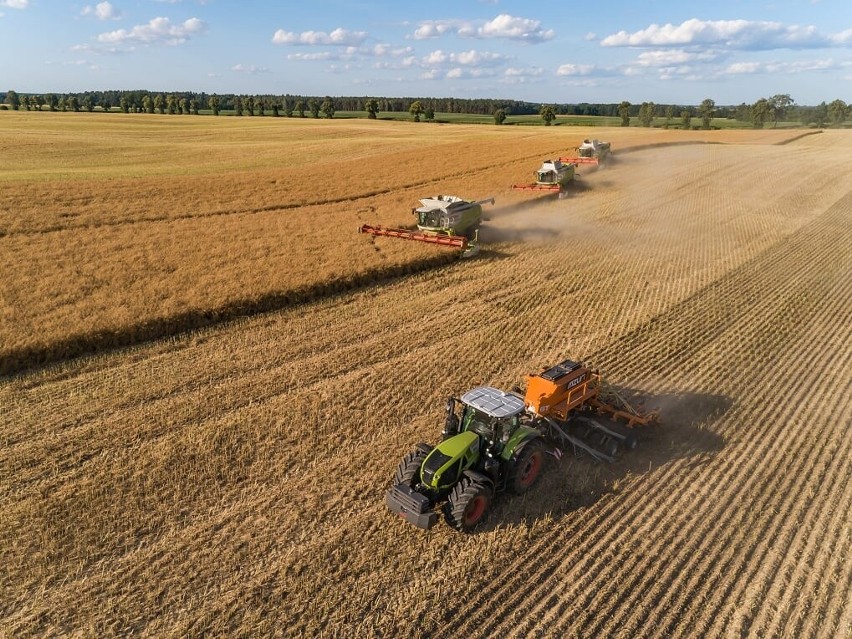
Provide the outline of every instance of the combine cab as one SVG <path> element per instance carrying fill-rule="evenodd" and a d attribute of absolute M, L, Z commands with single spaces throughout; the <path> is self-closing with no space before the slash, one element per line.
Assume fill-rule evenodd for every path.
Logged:
<path fill-rule="evenodd" d="M 421 206 L 411 210 L 417 221 L 417 230 L 376 226 L 366 224 L 359 227 L 359 232 L 375 235 L 393 237 L 453 247 L 462 249 L 462 257 L 468 257 L 478 252 L 478 230 L 482 221 L 482 205 L 487 203 L 494 204 L 494 197 L 476 201 L 468 201 L 454 195 L 439 195 L 420 200 Z"/>
<path fill-rule="evenodd" d="M 600 374 L 577 362 L 565 360 L 528 378 L 526 393 L 507 392 L 488 386 L 473 388 L 459 399 L 450 398 L 447 403 L 447 414 L 441 442 L 436 447 L 421 443 L 400 462 L 384 501 L 390 510 L 415 526 L 427 530 L 437 523 L 440 509 L 449 525 L 464 532 L 472 531 L 485 517 L 496 494 L 505 490 L 521 495 L 534 485 L 545 465 L 547 452 L 559 460 L 564 449 L 571 448 L 576 455 L 586 454 L 599 461 L 614 461 L 620 448 L 631 449 L 638 444 L 635 428 L 655 423 L 659 417 L 656 411 L 642 413 L 631 406 L 612 390 L 605 390 Z"/>
<path fill-rule="evenodd" d="M 605 163 L 611 152 L 611 145 L 607 142 L 602 142 L 596 139 L 591 140 L 587 139 L 576 149 L 577 153 L 574 157 L 562 157 L 559 161 L 572 163 L 578 165 L 582 164 L 587 165 L 599 165 Z"/>
<path fill-rule="evenodd" d="M 545 191 L 559 194 L 560 198 L 564 196 L 565 190 L 567 186 L 575 177 L 575 165 L 572 163 L 564 163 L 560 160 L 546 160 L 534 174 L 536 179 L 535 183 L 525 184 L 516 184 L 511 188 L 519 190 Z"/>

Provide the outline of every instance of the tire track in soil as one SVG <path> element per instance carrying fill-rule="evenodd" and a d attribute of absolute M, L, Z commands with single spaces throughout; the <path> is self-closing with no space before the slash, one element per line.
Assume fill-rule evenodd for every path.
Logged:
<path fill-rule="evenodd" d="M 814 631 L 804 634 L 801 628 L 784 628 L 791 620 L 802 592 L 817 592 L 816 584 L 807 583 L 815 574 L 823 577 L 836 573 L 840 557 L 845 556 L 842 531 L 844 524 L 849 521 L 851 504 L 848 498 L 842 508 L 826 499 L 835 495 L 811 488 L 811 500 L 804 512 L 798 513 L 794 520 L 797 529 L 788 532 L 789 542 L 779 544 L 786 547 L 786 552 L 762 570 L 770 576 L 775 573 L 776 579 L 766 579 L 761 591 L 750 599 L 765 602 L 748 628 L 751 632 L 766 636 L 815 636 Z M 839 459 L 846 461 L 845 465 L 835 473 L 836 477 L 827 484 L 833 487 L 843 485 L 843 480 L 852 475 L 850 464 L 852 457 L 848 448 L 849 439 L 845 438 L 847 446 Z M 828 617 L 832 612 L 838 617 L 843 605 L 826 604 L 825 614 L 814 617 Z M 825 623 L 831 634 L 837 634 L 838 619 Z M 828 566 L 815 566 L 818 556 L 825 553 Z M 800 521 L 814 522 L 806 527 L 797 526 Z M 818 508 L 818 514 L 809 512 Z M 852 389 L 846 388 L 847 396 Z"/>
<path fill-rule="evenodd" d="M 604 609 L 595 608 L 595 614 L 586 618 L 582 612 L 575 621 L 575 627 L 579 627 L 590 636 L 598 636 L 602 633 L 611 632 L 614 628 L 600 629 L 599 624 L 606 620 L 614 627 L 624 627 L 624 621 L 613 614 L 612 610 L 605 607 L 608 602 L 612 608 L 630 611 L 637 602 L 628 600 L 622 607 L 618 590 L 611 592 L 612 587 L 605 587 L 600 590 L 595 590 L 589 601 L 579 601 L 577 605 L 586 611 L 596 603 L 604 603 Z M 606 568 L 601 575 L 595 575 L 593 580 L 607 584 L 619 582 L 619 589 L 632 593 L 631 597 L 647 596 L 646 588 L 654 589 L 654 583 L 666 583 L 657 572 L 650 570 L 631 570 L 629 564 L 621 564 L 618 569 Z M 665 551 L 669 538 L 666 528 L 658 524 L 653 528 L 659 540 L 658 545 L 647 548 L 645 554 L 658 557 L 663 552 L 662 565 L 668 566 L 669 562 L 665 561 Z M 643 579 L 646 583 L 625 583 L 623 579 L 617 579 L 613 573 L 632 575 L 634 580 Z M 592 590 L 587 584 L 584 588 L 583 579 L 592 579 L 584 572 L 580 582 L 573 582 L 580 593 Z M 667 504 L 655 506 L 662 512 L 680 511 Z M 680 534 L 688 538 L 693 535 L 693 531 L 684 528 Z M 715 546 L 715 540 L 705 541 L 704 545 Z M 655 492 L 668 493 L 668 489 L 661 489 Z M 671 489 L 670 494 L 677 495 L 679 491 Z M 676 575 L 682 566 L 676 566 L 674 570 Z M 751 326 L 754 322 L 746 320 L 744 323 Z M 584 621 L 590 623 L 590 627 L 583 626 Z M 632 632 L 637 632 L 638 628 L 628 628 Z M 636 561 L 632 556 L 628 561 Z M 729 499 L 722 499 L 727 504 Z M 704 539 L 701 535 L 694 536 Z M 760 332 L 756 327 L 754 332 Z"/>
<path fill-rule="evenodd" d="M 775 488 L 766 487 L 765 492 L 757 491 L 758 501 L 755 505 L 756 511 L 773 513 L 765 525 L 767 529 L 758 537 L 759 541 L 746 560 L 730 572 L 738 577 L 729 582 L 727 596 L 721 597 L 718 607 L 709 617 L 718 625 L 742 627 L 745 632 L 755 625 L 749 614 L 723 611 L 721 607 L 734 608 L 741 607 L 748 601 L 766 601 L 765 597 L 748 593 L 761 583 L 763 595 L 773 582 L 772 578 L 781 575 L 779 554 L 770 554 L 778 547 L 790 549 L 797 531 L 788 522 L 820 520 L 831 499 L 800 501 L 801 494 L 820 492 L 820 486 L 843 484 L 833 480 L 849 476 L 848 468 L 843 472 L 842 461 L 851 459 L 844 449 L 838 452 L 840 447 L 849 448 L 849 440 L 838 442 L 838 434 L 832 426 L 844 408 L 843 403 L 819 404 L 808 422 L 792 425 L 811 438 L 789 453 L 797 461 L 800 457 L 808 460 L 809 468 L 801 473 L 791 472 L 792 466 L 783 466 L 786 460 L 782 458 L 777 478 L 768 473 L 770 482 L 785 479 L 786 483 Z M 825 371 L 812 386 L 807 382 L 800 384 L 806 391 L 799 394 L 800 402 L 793 397 L 786 407 L 788 412 L 778 417 L 778 437 L 784 437 L 790 427 L 790 411 L 819 395 L 832 396 L 840 381 L 838 375 L 826 372 L 849 370 L 849 357 L 837 353 L 832 343 L 825 341 L 820 352 L 811 352 L 808 363 L 810 370 Z M 850 300 L 848 285 L 845 296 L 839 297 L 829 294 L 826 299 L 836 301 L 834 308 L 825 305 L 819 310 L 827 316 L 832 316 L 832 312 L 844 313 L 844 300 Z M 804 370 L 802 376 L 794 379 L 806 379 L 808 370 Z M 814 425 L 826 425 L 815 433 Z M 800 351 L 808 351 L 806 342 Z M 834 451 L 827 460 L 826 451 Z M 741 617 L 732 624 L 732 616 Z M 846 339 L 852 336 L 847 332 Z"/>
<path fill-rule="evenodd" d="M 653 319 L 645 325 L 601 352 L 595 357 L 595 361 L 613 359 L 607 353 L 635 353 L 643 351 L 642 345 L 657 343 L 650 333 L 660 333 L 668 341 L 672 327 L 693 325 L 699 319 L 697 336 L 694 329 L 689 336 L 690 350 L 694 352 L 704 347 L 719 335 L 721 329 L 715 326 L 710 330 L 700 322 L 704 310 L 714 307 L 714 299 L 719 298 L 722 305 L 729 304 L 728 297 L 743 298 L 744 308 L 748 308 L 754 296 L 749 294 L 759 290 L 766 284 L 774 285 L 776 293 L 783 284 L 774 274 L 785 272 L 786 267 L 799 265 L 796 259 L 790 261 L 790 245 L 813 235 L 817 244 L 823 243 L 835 225 L 833 217 L 829 212 L 794 238 L 784 242 L 747 263 L 742 267 L 702 290 L 670 311 Z M 458 612 L 465 617 L 478 607 L 482 600 L 505 600 L 508 592 L 517 591 L 519 578 L 510 580 L 502 587 L 492 588 Z M 674 357 L 670 352 L 655 355 L 658 362 L 636 356 L 632 360 L 641 362 L 637 367 L 657 368 Z M 559 563 L 559 559 L 547 561 L 540 559 L 533 574 L 552 573 Z M 768 269 L 772 275 L 763 277 L 755 287 L 753 273 Z M 491 625 L 484 628 L 485 634 L 496 629 L 496 619 Z M 724 323 L 726 328 L 734 321 L 732 312 Z M 671 376 L 671 372 L 665 370 L 662 374 Z M 679 356 L 683 360 L 685 353 L 680 351 Z M 548 545 L 547 539 L 539 545 Z M 463 624 L 462 629 L 470 627 Z M 685 350 L 682 345 L 678 350 Z M 607 513 L 608 518 L 613 514 Z"/>
<path fill-rule="evenodd" d="M 746 322 L 747 325 L 751 324 L 753 322 Z M 759 326 L 759 321 L 757 323 Z M 630 606 L 628 605 L 627 607 L 629 608 Z M 712 546 L 712 544 L 707 544 L 710 545 Z M 602 618 L 606 618 L 605 616 Z M 757 331 L 752 331 L 755 332 Z"/>
<path fill-rule="evenodd" d="M 655 626 L 659 629 L 651 636 L 664 637 L 691 631 L 707 636 L 723 636 L 731 631 L 732 624 L 730 618 L 725 619 L 719 632 L 711 632 L 704 626 L 722 615 L 719 607 L 729 604 L 737 582 L 747 586 L 753 583 L 738 572 L 737 562 L 759 563 L 767 554 L 766 539 L 776 539 L 777 530 L 785 524 L 794 505 L 783 501 L 790 491 L 784 485 L 778 491 L 779 477 L 790 473 L 807 476 L 818 460 L 796 454 L 814 441 L 805 429 L 798 429 L 799 436 L 777 450 L 774 459 L 766 456 L 766 449 L 774 447 L 769 443 L 753 450 L 745 450 L 736 454 L 731 449 L 728 476 L 720 478 L 719 483 L 743 486 L 736 493 L 721 495 L 722 510 L 708 513 L 701 526 L 685 535 L 702 539 L 700 546 L 689 549 L 691 554 L 701 558 L 684 557 L 679 564 L 667 569 L 649 595 L 655 606 L 632 619 L 628 628 Z M 772 425 L 782 423 L 785 415 L 780 410 L 755 417 L 758 422 Z M 778 428 L 768 428 L 753 434 L 754 439 L 772 442 Z M 749 512 L 733 513 L 734 521 L 727 511 L 744 500 L 752 504 Z M 738 535 L 741 530 L 750 530 L 750 537 L 760 540 L 756 545 Z M 790 396 L 791 400 L 804 400 L 808 395 L 803 391 L 799 396 Z M 694 601 L 704 602 L 699 610 L 689 605 Z M 767 520 L 760 515 L 768 511 L 776 514 Z M 779 384 L 790 380 L 781 377 L 771 380 Z M 737 463 L 743 459 L 750 459 L 750 463 Z M 778 386 L 779 391 L 785 391 L 786 386 Z M 796 462 L 792 464 L 786 458 L 793 458 Z M 760 478 L 756 484 L 754 477 Z"/>

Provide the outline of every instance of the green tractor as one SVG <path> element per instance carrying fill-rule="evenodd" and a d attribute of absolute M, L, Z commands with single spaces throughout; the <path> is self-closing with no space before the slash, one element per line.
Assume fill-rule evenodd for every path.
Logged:
<path fill-rule="evenodd" d="M 470 390 L 459 399 L 450 398 L 447 403 L 447 415 L 441 443 L 434 447 L 421 443 L 400 462 L 385 500 L 389 509 L 417 527 L 428 530 L 438 521 L 436 507 L 441 504 L 446 522 L 452 527 L 469 533 L 486 517 L 495 493 L 506 490 L 520 495 L 533 486 L 545 465 L 547 447 L 542 431 L 529 422 L 523 396 L 486 386 Z"/>

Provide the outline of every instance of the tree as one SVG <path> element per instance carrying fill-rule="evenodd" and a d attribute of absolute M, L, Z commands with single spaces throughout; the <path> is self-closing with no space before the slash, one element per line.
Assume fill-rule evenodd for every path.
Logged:
<path fill-rule="evenodd" d="M 774 129 L 778 120 L 785 120 L 787 116 L 787 112 L 790 106 L 793 105 L 794 101 L 789 94 L 777 94 L 768 99 L 769 111 L 769 119 L 772 123 Z"/>
<path fill-rule="evenodd" d="M 236 116 L 243 116 L 243 99 L 237 95 L 234 99 L 234 108 Z"/>
<path fill-rule="evenodd" d="M 319 118 L 320 109 L 320 105 L 315 99 L 311 98 L 308 102 L 308 110 L 310 111 L 313 118 Z"/>
<path fill-rule="evenodd" d="M 199 113 L 199 103 L 197 99 L 196 98 L 192 98 L 189 103 L 190 113 L 194 115 L 198 115 Z"/>
<path fill-rule="evenodd" d="M 553 107 L 549 105 L 543 105 L 540 109 L 539 113 L 546 126 L 550 126 L 556 117 L 555 111 Z"/>
<path fill-rule="evenodd" d="M 154 98 L 154 107 L 160 114 L 164 114 L 165 110 L 165 97 L 161 94 L 157 94 Z"/>
<path fill-rule="evenodd" d="M 183 114 L 189 114 L 189 103 L 188 99 L 184 97 L 178 101 L 178 113 Z"/>
<path fill-rule="evenodd" d="M 827 112 L 828 118 L 833 125 L 841 127 L 848 117 L 849 109 L 848 105 L 842 99 L 836 99 L 827 105 Z"/>
<path fill-rule="evenodd" d="M 247 96 L 243 101 L 243 105 L 245 109 L 249 116 L 254 116 L 255 102 L 255 98 L 252 96 Z"/>
<path fill-rule="evenodd" d="M 372 98 L 367 100 L 364 106 L 367 113 L 368 119 L 376 119 L 379 111 L 379 105 L 377 100 Z"/>
<path fill-rule="evenodd" d="M 142 107 L 145 112 L 150 114 L 154 112 L 154 102 L 152 97 L 148 93 L 142 97 Z"/>
<path fill-rule="evenodd" d="M 122 112 L 125 113 L 129 113 L 129 101 L 127 97 L 123 95 L 120 97 L 119 104 Z"/>
<path fill-rule="evenodd" d="M 691 121 L 692 115 L 691 110 L 687 107 L 682 110 L 680 116 L 681 116 L 682 126 L 683 129 L 689 129 L 691 126 Z"/>
<path fill-rule="evenodd" d="M 409 112 L 414 118 L 415 123 L 420 121 L 420 117 L 423 112 L 423 107 L 421 101 L 415 101 L 410 104 L 409 108 Z"/>
<path fill-rule="evenodd" d="M 294 110 L 301 118 L 305 118 L 305 103 L 301 100 L 297 100 L 295 104 Z"/>
<path fill-rule="evenodd" d="M 770 116 L 770 106 L 769 101 L 765 98 L 761 98 L 753 104 L 751 108 L 751 119 L 753 128 L 758 129 L 764 128 L 766 122 Z"/>
<path fill-rule="evenodd" d="M 702 122 L 702 129 L 709 130 L 711 121 L 715 110 L 715 104 L 714 100 L 707 98 L 703 100 L 698 109 Z"/>
<path fill-rule="evenodd" d="M 178 102 L 177 98 L 174 94 L 170 94 L 166 96 L 166 108 L 169 114 L 173 115 L 177 113 L 178 106 Z"/>
<path fill-rule="evenodd" d="M 212 95 L 208 100 L 208 105 L 212 112 L 214 116 L 218 116 L 220 111 L 220 98 L 216 95 Z"/>
<path fill-rule="evenodd" d="M 494 120 L 496 125 L 502 125 L 505 121 L 507 117 L 506 111 L 503 109 L 498 109 L 493 113 Z"/>
<path fill-rule="evenodd" d="M 335 113 L 335 109 L 334 102 L 329 96 L 326 96 L 320 108 L 323 114 L 329 119 L 333 118 Z"/>
<path fill-rule="evenodd" d="M 646 127 L 651 127 L 655 116 L 656 106 L 653 102 L 643 102 L 640 107 L 639 112 L 639 118 L 641 126 Z"/>
<path fill-rule="evenodd" d="M 10 106 L 12 110 L 19 110 L 20 104 L 20 99 L 17 93 L 13 90 L 8 90 L 6 96 L 5 102 Z"/>
<path fill-rule="evenodd" d="M 823 128 L 828 120 L 828 109 L 827 105 L 825 101 L 822 101 L 813 111 L 813 120 L 819 128 Z"/>
<path fill-rule="evenodd" d="M 74 112 L 78 112 L 80 108 L 79 101 L 76 95 L 69 95 L 66 101 L 67 108 Z"/>
<path fill-rule="evenodd" d="M 674 117 L 674 105 L 668 105 L 665 110 L 665 120 L 664 129 L 668 129 Z"/>
<path fill-rule="evenodd" d="M 623 127 L 630 127 L 630 118 L 629 111 L 632 104 L 628 101 L 622 101 L 618 106 L 617 111 L 622 120 L 621 125 Z"/>
<path fill-rule="evenodd" d="M 100 101 L 100 104 L 103 112 L 110 112 L 112 107 L 112 102 L 109 96 L 104 95 Z"/>
<path fill-rule="evenodd" d="M 284 97 L 282 104 L 282 111 L 286 117 L 292 117 L 293 113 L 293 108 L 289 101 Z"/>
<path fill-rule="evenodd" d="M 277 100 L 275 100 L 272 104 L 272 111 L 273 117 L 280 117 L 280 108 L 279 104 Z"/>
<path fill-rule="evenodd" d="M 426 106 L 426 107 L 424 111 L 424 116 L 427 121 L 431 121 L 434 120 L 435 114 L 434 109 L 431 105 Z"/>

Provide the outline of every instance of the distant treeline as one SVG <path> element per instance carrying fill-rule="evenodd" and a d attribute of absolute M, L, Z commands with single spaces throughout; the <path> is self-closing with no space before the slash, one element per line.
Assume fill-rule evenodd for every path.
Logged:
<path fill-rule="evenodd" d="M 693 116 L 702 117 L 703 128 L 709 128 L 710 118 L 724 118 L 751 123 L 758 128 L 787 119 L 797 120 L 806 125 L 823 126 L 827 124 L 841 126 L 852 113 L 852 107 L 840 99 L 814 106 L 797 105 L 787 93 L 760 99 L 753 104 L 721 106 L 708 98 L 699 105 L 640 103 L 543 103 L 504 99 L 411 97 L 331 96 L 219 94 L 188 92 L 153 92 L 146 90 L 112 90 L 75 93 L 20 94 L 10 89 L 1 108 L 20 110 L 79 111 L 120 111 L 130 113 L 198 114 L 202 111 L 216 115 L 223 112 L 245 115 L 300 117 L 334 117 L 335 112 L 365 112 L 373 119 L 377 113 L 411 113 L 417 121 L 423 113 L 428 121 L 437 113 L 495 116 L 495 122 L 501 124 L 507 116 L 542 115 L 548 124 L 557 115 L 619 117 L 623 126 L 628 126 L 631 118 L 639 118 L 643 126 L 651 126 L 655 117 L 666 117 L 666 126 L 676 118 L 680 118 L 686 127 Z"/>
<path fill-rule="evenodd" d="M 107 90 L 76 93 L 19 94 L 11 91 L 7 94 L 6 103 L 10 108 L 67 111 L 119 110 L 129 112 L 195 113 L 201 110 L 242 111 L 247 115 L 291 115 L 300 109 L 310 114 L 313 106 L 331 100 L 336 111 L 366 112 L 369 101 L 376 100 L 379 112 L 409 112 L 411 105 L 419 101 L 424 109 L 442 113 L 485 115 L 489 116 L 502 109 L 507 115 L 538 115 L 544 105 L 551 106 L 557 115 L 602 116 L 616 117 L 620 115 L 618 103 L 570 103 L 555 104 L 503 99 L 471 99 L 457 98 L 342 96 L 343 97 L 260 94 L 211 94 L 203 92 L 154 92 L 146 90 Z M 733 117 L 734 107 L 716 107 L 716 117 Z M 640 104 L 630 106 L 631 116 L 639 116 Z M 679 114 L 686 105 L 672 105 Z M 656 105 L 662 109 L 669 105 Z"/>

